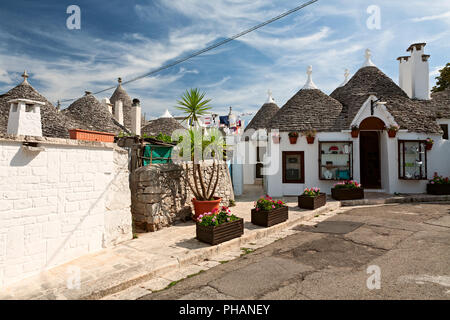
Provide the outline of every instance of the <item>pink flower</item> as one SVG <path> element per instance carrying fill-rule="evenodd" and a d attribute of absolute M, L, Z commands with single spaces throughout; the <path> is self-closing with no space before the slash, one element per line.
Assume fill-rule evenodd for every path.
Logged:
<path fill-rule="evenodd" d="M 432 181 L 431 180 L 431 184 L 434 184 L 436 182 Z"/>
<path fill-rule="evenodd" d="M 230 221 L 230 218 L 228 216 L 227 221 Z"/>
<path fill-rule="evenodd" d="M 203 218 L 203 215 L 199 215 L 198 219 L 199 217 L 199 219 Z"/>
<path fill-rule="evenodd" d="M 273 210 L 275 207 L 273 204 L 272 206 Z"/>
<path fill-rule="evenodd" d="M 202 221 L 201 217 L 199 220 L 198 218 L 198 222 L 202 222 Z"/>
<path fill-rule="evenodd" d="M 256 211 L 259 211 L 261 209 L 257 208 L 256 207 Z"/>

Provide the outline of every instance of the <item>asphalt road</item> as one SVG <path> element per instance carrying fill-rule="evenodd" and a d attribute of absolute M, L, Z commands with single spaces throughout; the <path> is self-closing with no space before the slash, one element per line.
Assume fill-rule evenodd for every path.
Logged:
<path fill-rule="evenodd" d="M 194 277 L 186 279 L 165 290 L 147 295 L 140 299 L 340 299 L 450 299 L 450 204 L 396 204 L 374 207 L 356 208 L 319 223 L 316 227 L 306 226 L 297 227 L 299 232 L 239 258 L 208 270 Z"/>

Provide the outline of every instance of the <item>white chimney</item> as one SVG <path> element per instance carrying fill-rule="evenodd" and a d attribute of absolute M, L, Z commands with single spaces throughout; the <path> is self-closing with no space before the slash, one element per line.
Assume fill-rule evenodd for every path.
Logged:
<path fill-rule="evenodd" d="M 119 123 L 119 124 L 123 125 L 124 124 L 123 111 L 123 104 L 121 100 L 119 100 L 115 102 L 115 112 L 114 116 Z"/>
<path fill-rule="evenodd" d="M 407 50 L 410 54 L 410 56 L 403 56 L 398 58 L 399 62 L 399 85 L 410 98 L 422 100 L 430 100 L 429 81 L 429 62 L 428 64 L 429 55 L 424 54 L 424 48 L 427 43 L 414 43 Z"/>
<path fill-rule="evenodd" d="M 37 136 L 42 137 L 42 127 L 40 110 L 40 106 L 45 105 L 45 103 L 26 99 L 15 99 L 7 102 L 10 103 L 10 109 L 7 129 L 7 133 L 13 135 L 20 135 Z"/>
<path fill-rule="evenodd" d="M 137 99 L 133 99 L 132 109 L 131 116 L 131 132 L 136 135 L 141 135 L 141 110 L 140 101 Z"/>
<path fill-rule="evenodd" d="M 109 99 L 105 97 L 101 100 L 101 104 L 105 106 L 110 113 L 112 114 L 112 104 L 111 104 Z"/>

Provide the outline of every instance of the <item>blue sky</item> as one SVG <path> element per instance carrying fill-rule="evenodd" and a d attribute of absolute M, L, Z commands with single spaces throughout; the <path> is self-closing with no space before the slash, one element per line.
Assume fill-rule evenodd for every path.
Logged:
<path fill-rule="evenodd" d="M 426 53 L 430 55 L 430 84 L 434 85 L 437 70 L 450 61 L 450 0 L 386 0 L 380 1 L 320 0 L 313 5 L 217 49 L 153 76 L 125 86 L 131 97 L 138 97 L 148 118 L 160 116 L 167 107 L 175 115 L 179 113 L 174 107 L 177 98 L 188 88 L 197 87 L 206 92 L 216 113 L 226 114 L 229 106 L 239 112 L 255 112 L 267 99 L 267 90 L 271 89 L 276 102 L 281 106 L 305 84 L 307 65 L 313 65 L 313 81 L 322 91 L 329 93 L 342 82 L 345 67 L 354 75 L 363 62 L 364 49 L 371 48 L 375 65 L 397 82 L 398 78 L 397 57 L 406 54 L 407 47 L 413 42 L 427 42 Z M 0 92 L 5 92 L 21 81 L 20 75 L 25 68 L 30 75 L 30 83 L 51 101 L 82 96 L 85 90 L 96 91 L 116 84 L 117 77 L 121 76 L 125 81 L 239 32 L 301 4 L 306 0 L 275 1 L 265 0 L 214 0 L 94 1 L 66 0 L 50 1 L 18 0 L 0 2 Z M 66 8 L 74 3 L 81 8 L 81 30 L 67 30 L 66 25 Z M 381 26 L 380 30 L 367 28 L 366 21 L 370 15 L 366 11 L 371 4 L 380 7 Z M 99 95 L 98 99 L 111 96 L 111 91 Z"/>

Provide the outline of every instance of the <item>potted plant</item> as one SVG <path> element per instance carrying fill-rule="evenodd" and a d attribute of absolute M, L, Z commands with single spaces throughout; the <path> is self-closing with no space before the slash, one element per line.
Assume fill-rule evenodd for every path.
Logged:
<path fill-rule="evenodd" d="M 276 201 L 271 198 L 271 197 L 267 195 L 264 197 L 262 197 L 255 202 L 255 206 L 251 211 L 251 221 L 253 224 L 265 227 L 269 227 L 278 224 L 287 220 L 288 218 L 288 208 L 284 202 L 280 200 Z"/>
<path fill-rule="evenodd" d="M 289 132 L 288 137 L 289 135 L 289 140 L 291 144 L 296 144 L 297 142 L 298 136 L 299 136 L 298 132 Z"/>
<path fill-rule="evenodd" d="M 279 144 L 281 140 L 281 136 L 277 133 L 274 133 L 272 136 L 273 143 L 275 144 Z"/>
<path fill-rule="evenodd" d="M 399 129 L 399 126 L 395 125 L 392 125 L 388 127 L 387 130 L 389 138 L 395 138 L 396 135 Z"/>
<path fill-rule="evenodd" d="M 239 237 L 244 233 L 243 219 L 232 214 L 230 209 L 224 206 L 219 209 L 215 209 L 211 212 L 200 215 L 196 225 L 196 238 L 200 241 L 214 245 Z"/>
<path fill-rule="evenodd" d="M 427 138 L 425 142 L 425 146 L 426 150 L 431 150 L 434 143 L 433 139 L 429 138 Z"/>
<path fill-rule="evenodd" d="M 308 144 L 313 144 L 315 139 L 316 133 L 316 131 L 314 130 L 309 130 L 304 133 L 304 134 L 306 138 Z"/>
<path fill-rule="evenodd" d="M 352 138 L 358 138 L 359 134 L 359 126 L 355 125 L 354 124 L 351 128 L 351 134 Z"/>
<path fill-rule="evenodd" d="M 218 185 L 221 167 L 219 157 L 224 153 L 208 151 L 223 149 L 224 141 L 222 136 L 217 130 L 209 133 L 208 137 L 204 136 L 201 128 L 195 126 L 198 122 L 198 117 L 205 114 L 211 108 L 208 104 L 211 100 L 204 99 L 206 93 L 202 93 L 197 89 L 191 89 L 183 94 L 181 100 L 178 100 L 178 108 L 186 114 L 185 120 L 193 126 L 188 130 L 183 132 L 178 138 L 180 151 L 179 154 L 185 162 L 186 182 L 195 197 L 192 200 L 195 214 L 193 218 L 196 222 L 198 217 L 203 214 L 219 208 L 222 199 L 214 195 Z M 213 160 L 212 169 L 209 177 L 207 180 L 205 169 L 201 164 L 207 153 Z M 188 163 L 192 161 L 192 166 Z"/>
<path fill-rule="evenodd" d="M 335 186 L 331 189 L 332 197 L 333 199 L 338 200 L 346 200 L 363 199 L 364 197 L 364 190 L 361 185 L 357 181 L 351 180 L 347 181 L 340 182 L 334 185 Z"/>
<path fill-rule="evenodd" d="M 316 188 L 306 188 L 303 193 L 302 195 L 298 196 L 298 205 L 300 208 L 314 210 L 325 205 L 326 203 L 326 194 L 320 192 L 320 188 L 314 187 Z"/>
<path fill-rule="evenodd" d="M 450 195 L 450 181 L 449 177 L 444 178 L 443 176 L 439 176 L 435 171 L 433 178 L 434 179 L 429 180 L 429 182 L 427 185 L 427 192 L 428 194 L 439 195 Z"/>

